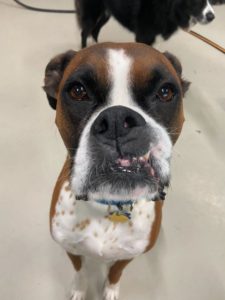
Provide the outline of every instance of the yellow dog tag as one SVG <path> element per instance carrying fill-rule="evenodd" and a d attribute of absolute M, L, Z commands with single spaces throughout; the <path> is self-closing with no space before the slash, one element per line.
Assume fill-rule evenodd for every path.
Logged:
<path fill-rule="evenodd" d="M 126 215 L 119 212 L 115 212 L 111 213 L 109 216 L 108 214 L 108 219 L 113 222 L 125 223 L 126 222 L 129 220 L 129 217 Z"/>

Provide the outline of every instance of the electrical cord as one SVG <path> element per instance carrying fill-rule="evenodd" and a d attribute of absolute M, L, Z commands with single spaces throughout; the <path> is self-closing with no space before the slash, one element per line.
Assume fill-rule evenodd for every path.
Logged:
<path fill-rule="evenodd" d="M 23 2 L 16 0 L 13 1 L 15 2 L 19 5 L 27 9 L 34 11 L 42 12 L 53 13 L 76 13 L 76 10 L 63 10 L 51 9 L 39 8 L 28 5 L 23 3 Z"/>

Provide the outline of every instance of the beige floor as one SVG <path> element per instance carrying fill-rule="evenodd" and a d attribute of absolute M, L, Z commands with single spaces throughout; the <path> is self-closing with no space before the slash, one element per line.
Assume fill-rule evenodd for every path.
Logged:
<path fill-rule="evenodd" d="M 41 87 L 43 78 L 44 69 L 49 59 L 56 54 L 70 48 L 79 49 L 80 38 L 73 15 L 62 15 L 35 13 L 17 8 L 10 0 L 0 0 L 0 104 L 0 128 L 1 132 L 0 147 L 0 184 L 1 188 L 0 229 L 0 300 L 63 300 L 72 277 L 73 270 L 62 249 L 52 241 L 48 228 L 48 213 L 51 195 L 55 181 L 65 156 L 65 151 L 54 123 L 54 111 L 50 109 Z M 152 252 L 137 259 L 126 269 L 122 280 L 121 299 L 128 300 L 225 300 L 225 101 L 225 56 L 185 33 L 180 32 L 167 42 L 158 42 L 157 48 L 170 51 L 178 56 L 182 61 L 185 77 L 193 82 L 185 102 L 186 121 L 182 135 L 174 150 L 173 165 L 173 179 L 164 208 L 163 228 L 157 245 Z M 216 8 L 217 20 L 207 27 L 199 26 L 195 28 L 225 46 L 225 6 Z M 100 37 L 100 41 L 132 41 L 134 36 L 111 20 L 103 30 Z M 27 3 L 56 7 L 72 7 L 72 0 L 60 1 L 36 1 L 27 1 Z M 92 294 L 88 300 L 101 298 Z"/>

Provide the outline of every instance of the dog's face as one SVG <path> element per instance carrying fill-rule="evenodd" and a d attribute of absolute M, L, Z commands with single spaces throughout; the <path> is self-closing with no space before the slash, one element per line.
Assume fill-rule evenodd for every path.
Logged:
<path fill-rule="evenodd" d="M 170 162 L 172 147 L 179 135 L 184 121 L 182 99 L 188 85 L 181 77 L 182 69 L 178 60 L 172 55 L 168 53 L 163 54 L 146 45 L 132 43 L 122 44 L 107 43 L 94 45 L 79 52 L 69 51 L 51 60 L 46 69 L 45 84 L 44 88 L 47 94 L 51 106 L 56 109 L 56 123 L 70 155 L 71 159 L 71 183 L 73 190 L 77 197 L 87 195 L 89 200 L 100 199 L 138 200 L 140 198 L 151 199 L 157 194 L 159 187 L 168 185 L 170 177 Z"/>
<path fill-rule="evenodd" d="M 207 24 L 211 22 L 215 17 L 215 14 L 213 8 L 210 3 L 209 0 L 188 0 L 188 4 L 189 6 L 191 19 L 190 20 L 190 26 L 195 24 L 198 23 L 203 24 Z"/>

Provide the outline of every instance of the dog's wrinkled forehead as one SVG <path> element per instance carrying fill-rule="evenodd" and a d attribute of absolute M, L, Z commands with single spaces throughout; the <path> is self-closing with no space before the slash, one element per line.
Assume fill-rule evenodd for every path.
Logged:
<path fill-rule="evenodd" d="M 135 48 L 132 43 L 121 44 L 119 45 L 108 43 L 98 44 L 88 48 L 86 48 L 77 53 L 72 60 L 65 71 L 61 85 L 63 86 L 64 82 L 77 70 L 83 70 L 89 73 L 91 72 L 98 82 L 104 86 L 109 86 L 113 80 L 120 78 L 124 81 L 123 76 L 128 75 L 129 83 L 134 82 L 138 84 L 144 83 L 152 73 L 158 70 L 170 74 L 179 82 L 179 77 L 174 67 L 163 54 L 152 48 L 143 44 L 135 44 Z"/>

